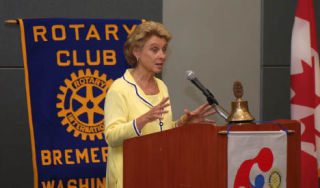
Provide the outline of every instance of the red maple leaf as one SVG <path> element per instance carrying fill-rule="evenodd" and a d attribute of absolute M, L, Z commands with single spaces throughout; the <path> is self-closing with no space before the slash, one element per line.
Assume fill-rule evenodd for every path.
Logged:
<path fill-rule="evenodd" d="M 305 130 L 302 135 L 301 138 L 301 140 L 306 142 L 313 143 L 315 145 L 315 136 L 316 134 L 319 138 L 320 136 L 320 132 L 318 132 L 315 128 L 314 118 L 314 114 L 313 114 L 309 116 L 301 119 L 301 123 L 302 121 L 305 125 Z"/>
<path fill-rule="evenodd" d="M 298 74 L 291 75 L 291 87 L 294 91 L 295 92 L 295 96 L 291 99 L 291 104 L 295 104 L 309 107 L 314 108 L 318 105 L 320 104 L 320 97 L 316 95 L 315 88 L 315 70 L 314 61 L 312 61 L 312 67 L 310 67 L 307 63 L 302 60 L 301 63 L 303 68 L 303 72 Z"/>
<path fill-rule="evenodd" d="M 312 67 L 302 60 L 301 63 L 303 68 L 303 72 L 298 74 L 292 75 L 291 76 L 291 87 L 294 91 L 295 92 L 295 96 L 291 99 L 291 104 L 294 104 L 308 107 L 312 108 L 316 108 L 320 103 L 320 97 L 316 95 L 315 88 L 315 74 L 314 57 L 312 60 Z M 315 137 L 316 135 L 320 137 L 320 132 L 319 132 L 315 129 L 314 114 L 310 115 L 310 116 L 302 118 L 301 120 L 305 125 L 305 130 L 303 134 L 301 139 L 306 142 L 313 143 L 315 146 Z"/>

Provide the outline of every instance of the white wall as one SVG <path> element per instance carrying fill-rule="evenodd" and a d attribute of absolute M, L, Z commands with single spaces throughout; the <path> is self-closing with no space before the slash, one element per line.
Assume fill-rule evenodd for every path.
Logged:
<path fill-rule="evenodd" d="M 244 87 L 244 99 L 249 101 L 249 110 L 254 117 L 259 121 L 260 81 L 260 26 L 261 4 L 260 0 L 163 0 L 163 22 L 172 34 L 173 38 L 169 46 L 168 58 L 162 76 L 169 88 L 174 116 L 175 120 L 182 115 L 184 108 L 192 110 L 207 100 L 195 86 L 185 79 L 185 70 L 193 70 L 198 78 L 215 96 L 219 102 L 226 110 L 230 111 L 230 103 L 234 98 L 232 90 L 233 82 L 237 80 L 241 81 Z M 224 120 L 217 115 L 215 115 L 211 118 L 215 120 L 221 125 L 225 125 Z"/>

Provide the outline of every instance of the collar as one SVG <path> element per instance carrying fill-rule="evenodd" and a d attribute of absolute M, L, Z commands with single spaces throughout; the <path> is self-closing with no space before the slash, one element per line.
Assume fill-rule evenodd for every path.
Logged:
<path fill-rule="evenodd" d="M 147 96 L 145 94 L 135 81 L 130 72 L 134 69 L 127 69 L 125 73 L 122 77 L 122 78 L 125 82 L 129 84 L 133 87 L 134 87 L 136 96 L 145 104 L 152 108 L 155 105 L 153 105 L 147 100 Z M 155 79 L 159 89 L 160 94 L 162 95 L 160 87 L 157 79 Z"/>

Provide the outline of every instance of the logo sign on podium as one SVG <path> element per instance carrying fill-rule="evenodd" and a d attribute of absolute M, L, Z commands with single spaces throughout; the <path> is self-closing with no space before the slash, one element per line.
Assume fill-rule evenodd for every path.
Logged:
<path fill-rule="evenodd" d="M 287 161 L 287 134 L 283 131 L 265 131 L 253 132 L 230 132 L 228 135 L 228 188 L 261 188 L 274 187 L 278 188 L 282 187 L 286 187 Z"/>

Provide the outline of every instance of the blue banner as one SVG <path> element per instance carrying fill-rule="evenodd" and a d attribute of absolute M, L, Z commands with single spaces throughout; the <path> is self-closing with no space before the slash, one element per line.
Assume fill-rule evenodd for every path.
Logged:
<path fill-rule="evenodd" d="M 25 77 L 31 141 L 33 156 L 34 178 L 34 187 L 58 188 L 67 187 L 81 187 L 96 188 L 105 187 L 105 178 L 108 149 L 104 139 L 104 103 L 107 90 L 114 80 L 122 75 L 129 66 L 123 55 L 123 46 L 128 34 L 132 32 L 142 20 L 120 20 L 86 19 L 19 19 L 25 72 Z"/>

